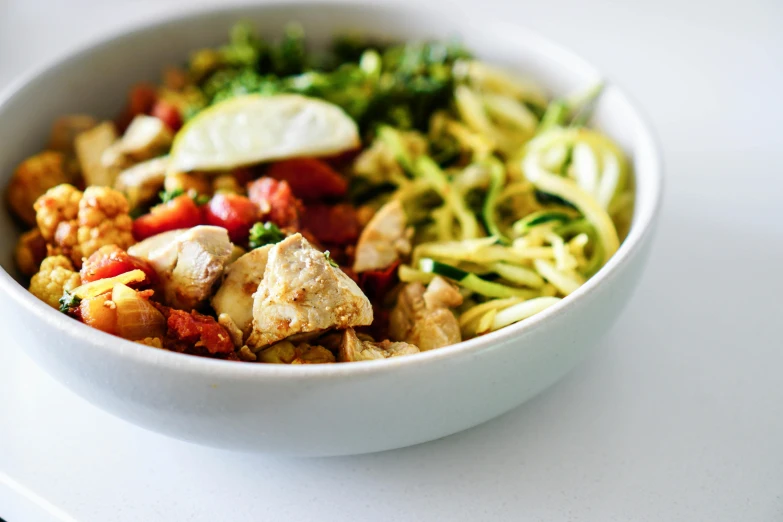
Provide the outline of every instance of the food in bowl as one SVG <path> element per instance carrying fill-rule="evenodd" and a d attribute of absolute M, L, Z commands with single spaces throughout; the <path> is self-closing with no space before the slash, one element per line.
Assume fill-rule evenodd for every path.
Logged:
<path fill-rule="evenodd" d="M 630 168 L 623 151 L 610 138 L 587 125 L 600 85 L 570 98 L 550 100 L 538 86 L 479 60 L 455 42 L 415 42 L 391 45 L 350 36 L 337 38 L 330 53 L 308 52 L 300 26 L 290 25 L 279 42 L 265 43 L 248 25 L 238 24 L 226 46 L 193 52 L 186 68 L 168 68 L 160 85 L 133 86 L 126 107 L 115 121 L 99 121 L 88 115 L 66 115 L 55 121 L 46 150 L 22 162 L 8 187 L 9 208 L 31 229 L 22 234 L 15 252 L 20 273 L 30 277 L 29 291 L 51 306 L 93 328 L 160 349 L 237 361 L 292 364 L 347 362 L 390 358 L 441 348 L 527 319 L 575 291 L 614 254 L 628 229 L 633 205 Z"/>

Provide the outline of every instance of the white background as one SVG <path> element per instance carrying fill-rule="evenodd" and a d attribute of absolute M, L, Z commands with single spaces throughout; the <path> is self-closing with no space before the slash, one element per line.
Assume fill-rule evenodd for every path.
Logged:
<path fill-rule="evenodd" d="M 656 521 L 764 522 L 783 521 L 783 162 L 783 1 L 724 3 L 663 0 L 645 2 L 557 0 L 501 2 L 481 1 L 482 8 L 530 27 L 578 51 L 626 89 L 645 107 L 662 139 L 667 167 L 666 199 L 655 250 L 640 289 L 599 352 L 550 391 L 498 420 L 443 440 L 403 450 L 351 458 L 296 460 L 228 453 L 177 442 L 140 429 L 97 410 L 39 371 L 8 338 L 0 350 L 0 516 L 11 522 L 64 520 L 95 521 L 407 520 Z M 124 25 L 195 3 L 184 1 L 60 1 L 0 0 L 0 88 L 30 67 Z M 467 11 L 467 1 L 443 5 Z"/>

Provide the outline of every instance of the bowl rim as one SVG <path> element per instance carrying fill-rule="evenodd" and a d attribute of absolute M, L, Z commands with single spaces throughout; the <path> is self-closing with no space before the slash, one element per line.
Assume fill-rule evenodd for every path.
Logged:
<path fill-rule="evenodd" d="M 323 378 L 370 375 L 412 365 L 420 367 L 474 354 L 547 326 L 563 316 L 609 280 L 638 253 L 653 230 L 662 205 L 663 183 L 663 166 L 660 141 L 653 131 L 648 118 L 636 101 L 614 82 L 605 82 L 626 105 L 639 124 L 641 142 L 650 151 L 646 198 L 650 202 L 642 213 L 635 207 L 631 228 L 617 251 L 600 270 L 574 292 L 554 305 L 522 321 L 485 335 L 441 348 L 420 353 L 415 356 L 339 364 L 301 365 L 251 364 L 202 357 L 155 349 L 91 328 L 56 311 L 32 295 L 0 266 L 0 289 L 38 321 L 48 323 L 74 340 L 89 344 L 92 349 L 109 351 L 112 356 L 128 359 L 135 364 L 218 378 L 240 379 L 260 379 Z M 232 3 L 206 7 L 202 6 L 181 9 L 156 15 L 153 19 L 142 19 L 93 39 L 32 68 L 18 77 L 0 92 L 0 109 L 51 69 L 66 67 L 101 47 L 145 31 L 160 30 L 171 24 L 196 20 L 230 12 L 251 9 L 260 11 L 293 8 L 334 9 L 360 9 L 380 15 L 388 11 L 433 16 L 438 10 L 430 7 L 383 2 L 368 4 L 355 0 L 273 0 L 260 4 Z M 525 47 L 556 60 L 563 69 L 583 71 L 600 77 L 599 70 L 573 51 L 542 36 L 521 24 L 511 23 L 481 14 L 481 18 Z"/>

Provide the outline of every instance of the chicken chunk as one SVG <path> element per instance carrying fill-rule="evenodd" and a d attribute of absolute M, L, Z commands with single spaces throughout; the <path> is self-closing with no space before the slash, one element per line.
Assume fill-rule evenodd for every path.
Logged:
<path fill-rule="evenodd" d="M 383 206 L 369 222 L 360 235 L 357 245 L 353 270 L 357 272 L 386 268 L 395 262 L 401 254 L 407 254 L 411 251 L 410 235 L 406 230 L 406 216 L 401 201 L 393 200 Z"/>
<path fill-rule="evenodd" d="M 117 177 L 114 184 L 115 189 L 125 194 L 132 209 L 141 204 L 146 203 L 154 199 L 163 186 L 169 162 L 168 156 L 152 159 L 142 162 L 122 171 Z"/>
<path fill-rule="evenodd" d="M 36 200 L 51 188 L 70 181 L 70 177 L 66 171 L 63 154 L 53 151 L 44 151 L 27 159 L 20 164 L 14 173 L 7 189 L 7 201 L 11 210 L 28 225 L 34 225 L 36 212 L 33 206 Z"/>
<path fill-rule="evenodd" d="M 372 324 L 373 314 L 371 303 L 352 279 L 328 260 L 324 254 L 313 247 L 302 235 L 297 233 L 274 245 L 270 250 L 264 276 L 254 297 L 253 314 L 253 330 L 248 340 L 248 346 L 259 348 L 299 333 L 323 331 L 332 328 L 342 329 L 353 326 Z"/>
<path fill-rule="evenodd" d="M 40 270 L 31 278 L 29 290 L 31 293 L 52 307 L 58 309 L 59 307 L 59 301 L 65 291 L 70 291 L 77 287 L 81 284 L 79 273 L 75 271 L 73 266 L 69 259 L 64 256 L 49 256 L 41 263 Z"/>
<path fill-rule="evenodd" d="M 129 248 L 128 253 L 133 256 L 146 259 L 155 269 L 161 281 L 164 298 L 167 304 L 177 309 L 188 310 L 201 308 L 210 297 L 213 289 L 220 278 L 231 255 L 232 247 L 225 228 L 210 226 L 197 226 L 179 233 L 171 231 L 149 238 Z"/>
<path fill-rule="evenodd" d="M 113 186 L 114 182 L 119 170 L 111 166 L 104 165 L 102 158 L 104 154 L 117 140 L 117 135 L 113 122 L 105 121 L 97 126 L 77 135 L 75 141 L 75 150 L 86 186 Z"/>
<path fill-rule="evenodd" d="M 344 331 L 339 350 L 339 355 L 338 360 L 341 362 L 353 362 L 357 361 L 386 359 L 386 358 L 419 353 L 419 349 L 414 345 L 404 342 L 393 342 L 386 340 L 379 343 L 368 341 L 362 341 L 356 334 L 353 328 L 349 328 Z"/>
<path fill-rule="evenodd" d="M 144 161 L 155 157 L 167 152 L 172 143 L 173 136 L 170 130 L 161 119 L 152 116 L 138 115 L 133 120 L 120 140 L 119 148 L 123 154 L 135 161 Z"/>
<path fill-rule="evenodd" d="M 420 283 L 410 283 L 404 286 L 400 293 L 396 304 L 390 315 L 389 333 L 392 339 L 416 345 L 421 351 L 425 351 L 453 344 L 461 341 L 461 334 L 457 319 L 449 308 L 462 304 L 462 296 L 455 287 L 440 277 L 436 277 L 429 285 L 427 289 Z"/>
<path fill-rule="evenodd" d="M 269 253 L 273 245 L 268 245 L 249 251 L 227 267 L 222 284 L 210 303 L 219 315 L 227 314 L 243 333 L 246 338 L 252 329 L 253 311 L 253 295 L 258 289 L 259 285 L 263 278 Z"/>

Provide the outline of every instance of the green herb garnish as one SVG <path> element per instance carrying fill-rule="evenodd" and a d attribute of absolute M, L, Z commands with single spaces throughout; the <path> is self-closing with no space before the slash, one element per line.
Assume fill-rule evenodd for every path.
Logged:
<path fill-rule="evenodd" d="M 159 197 L 162 203 L 167 203 L 180 196 L 186 193 L 182 188 L 176 188 L 172 190 L 165 190 L 158 193 Z"/>
<path fill-rule="evenodd" d="M 266 222 L 264 223 L 258 222 L 250 229 L 249 238 L 249 245 L 252 250 L 270 244 L 275 244 L 285 239 L 286 235 L 272 222 Z"/>
<path fill-rule="evenodd" d="M 67 291 L 66 290 L 61 298 L 60 297 L 59 304 L 60 304 L 59 311 L 63 313 L 69 313 L 70 309 L 78 307 L 82 299 L 76 295 L 72 294 Z"/>
<path fill-rule="evenodd" d="M 339 268 L 339 267 L 338 263 L 334 261 L 331 257 L 330 251 L 328 250 L 327 249 L 324 253 L 324 257 L 325 257 L 327 261 L 332 267 Z"/>

